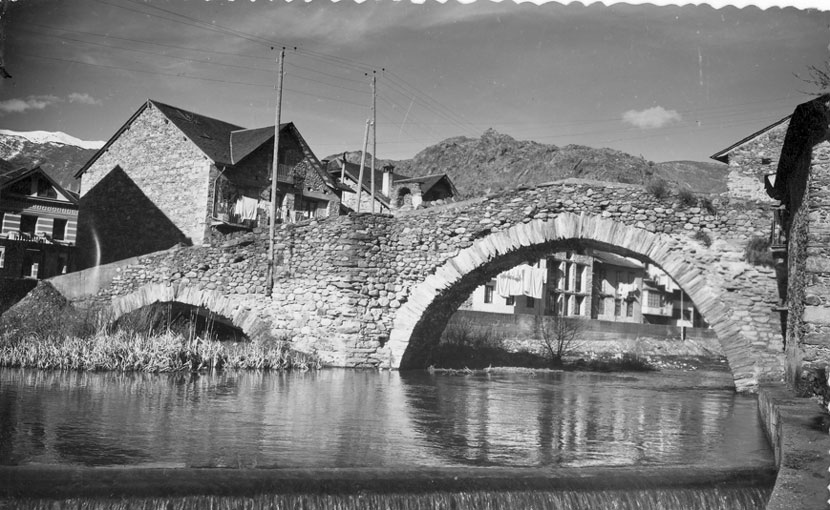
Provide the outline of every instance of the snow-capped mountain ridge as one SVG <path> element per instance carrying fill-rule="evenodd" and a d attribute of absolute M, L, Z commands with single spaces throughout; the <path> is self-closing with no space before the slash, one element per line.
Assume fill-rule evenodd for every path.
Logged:
<path fill-rule="evenodd" d="M 104 145 L 105 141 L 84 141 L 62 132 L 35 131 L 23 132 L 19 132 L 8 130 L 0 129 L 0 134 L 10 136 L 14 136 L 23 138 L 33 143 L 41 144 L 46 143 L 53 143 L 65 145 L 70 145 L 86 149 L 98 149 Z"/>

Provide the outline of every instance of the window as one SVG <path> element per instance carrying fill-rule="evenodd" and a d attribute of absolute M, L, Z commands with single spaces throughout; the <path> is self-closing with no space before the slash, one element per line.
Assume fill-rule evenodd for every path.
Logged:
<path fill-rule="evenodd" d="M 569 263 L 564 263 L 564 281 L 563 290 L 570 290 L 571 274 L 573 267 L 573 265 Z"/>
<path fill-rule="evenodd" d="M 584 296 L 577 296 L 576 299 L 575 306 L 574 315 L 580 316 L 583 315 L 583 310 Z"/>
<path fill-rule="evenodd" d="M 57 240 L 64 240 L 66 231 L 67 219 L 59 219 L 57 218 L 53 220 L 53 224 L 52 239 Z"/>
<path fill-rule="evenodd" d="M 652 308 L 658 308 L 662 307 L 662 296 L 659 292 L 649 291 L 648 294 L 648 306 Z"/>
<path fill-rule="evenodd" d="M 526 297 L 526 308 L 534 308 L 535 306 L 535 300 L 533 297 L 527 296 Z"/>
<path fill-rule="evenodd" d="M 68 266 L 68 256 L 64 253 L 59 253 L 57 259 L 57 274 L 66 274 Z"/>
<path fill-rule="evenodd" d="M 22 233 L 29 234 L 29 236 L 34 236 L 37 223 L 37 217 L 29 215 L 21 215 L 20 226 L 20 232 Z"/>
<path fill-rule="evenodd" d="M 57 198 L 57 194 L 54 188 L 48 180 L 39 178 L 37 181 L 37 197 L 53 198 Z"/>
<path fill-rule="evenodd" d="M 575 281 L 574 290 L 578 292 L 583 291 L 583 267 L 578 265 L 574 265 L 575 275 Z"/>
<path fill-rule="evenodd" d="M 484 303 L 488 304 L 493 302 L 493 294 L 494 288 L 493 286 L 488 284 L 489 285 L 485 285 L 484 290 Z"/>
<path fill-rule="evenodd" d="M 692 310 L 690 309 L 684 309 L 683 312 L 683 320 L 687 321 L 691 321 L 692 317 Z"/>
<path fill-rule="evenodd" d="M 515 304 L 515 297 L 513 296 L 509 296 L 505 298 L 505 305 L 510 306 L 514 306 Z"/>
<path fill-rule="evenodd" d="M 623 272 L 621 271 L 616 271 L 616 280 L 615 285 L 616 283 L 617 287 L 621 284 L 625 283 L 625 279 L 624 281 L 625 276 Z"/>
<path fill-rule="evenodd" d="M 0 268 L 4 268 L 5 266 L 5 251 L 6 247 L 4 246 L 0 246 Z"/>
<path fill-rule="evenodd" d="M 626 316 L 629 317 L 633 317 L 634 305 L 634 300 L 630 300 L 626 302 Z"/>
<path fill-rule="evenodd" d="M 597 301 L 597 315 L 605 315 L 605 299 L 604 297 L 600 297 Z"/>
<path fill-rule="evenodd" d="M 620 299 L 615 299 L 615 303 L 614 316 L 621 316 L 621 308 L 622 300 Z"/>

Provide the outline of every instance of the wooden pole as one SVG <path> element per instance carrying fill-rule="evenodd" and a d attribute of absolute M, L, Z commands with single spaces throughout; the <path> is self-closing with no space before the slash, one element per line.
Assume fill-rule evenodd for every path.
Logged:
<path fill-rule="evenodd" d="M 367 149 L 368 141 L 368 136 L 371 123 L 371 119 L 367 119 L 366 124 L 362 154 L 358 180 L 357 187 L 358 188 L 357 195 L 357 199 L 356 212 L 359 213 L 361 205 L 362 185 L 364 173 L 366 153 Z"/>
<path fill-rule="evenodd" d="M 371 172 L 371 212 L 375 213 L 375 161 L 377 156 L 376 145 L 376 77 L 373 70 L 372 83 L 372 123 L 373 145 L 372 149 Z"/>
<path fill-rule="evenodd" d="M 277 186 L 279 146 L 281 114 L 281 108 L 283 88 L 283 81 L 285 48 L 282 48 L 279 54 L 278 63 L 277 88 L 277 101 L 275 111 L 275 119 L 273 152 L 272 165 L 270 221 L 269 224 L 269 243 L 267 272 L 266 295 L 270 297 L 272 294 L 274 279 L 274 247 L 275 229 L 277 209 Z"/>

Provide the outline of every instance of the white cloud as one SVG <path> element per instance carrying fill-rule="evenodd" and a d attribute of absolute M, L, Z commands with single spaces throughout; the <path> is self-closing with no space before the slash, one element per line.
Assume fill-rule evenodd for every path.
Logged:
<path fill-rule="evenodd" d="M 41 95 L 37 96 L 33 95 L 23 99 L 16 98 L 0 101 L 0 115 L 11 113 L 21 113 L 30 110 L 41 110 L 45 108 L 61 101 L 59 97 L 51 95 Z"/>
<path fill-rule="evenodd" d="M 641 129 L 650 129 L 659 128 L 676 121 L 680 121 L 682 117 L 676 110 L 667 110 L 660 106 L 656 106 L 641 111 L 631 110 L 625 112 L 622 116 L 623 121 Z"/>
<path fill-rule="evenodd" d="M 92 97 L 86 93 L 71 93 L 66 97 L 70 103 L 78 103 L 90 105 L 100 105 L 101 101 Z"/>

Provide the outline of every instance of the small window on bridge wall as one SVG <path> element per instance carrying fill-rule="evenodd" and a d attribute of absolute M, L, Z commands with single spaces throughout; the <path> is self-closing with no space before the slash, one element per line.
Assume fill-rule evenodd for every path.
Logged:
<path fill-rule="evenodd" d="M 199 339 L 218 341 L 241 342 L 249 340 L 242 330 L 232 324 L 230 319 L 204 308 L 180 303 L 166 302 L 149 305 L 124 315 L 115 322 L 111 328 L 115 331 L 122 331 L 149 336 L 158 336 L 169 334 L 180 336 L 187 340 Z"/>

